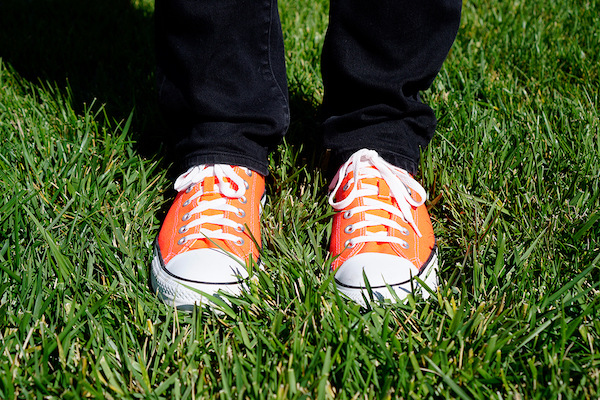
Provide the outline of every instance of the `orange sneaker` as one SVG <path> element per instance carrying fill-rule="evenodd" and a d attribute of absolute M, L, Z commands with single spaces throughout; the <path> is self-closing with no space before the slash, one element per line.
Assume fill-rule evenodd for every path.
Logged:
<path fill-rule="evenodd" d="M 438 284 L 437 273 L 438 266 L 437 247 L 430 218 L 425 205 L 426 191 L 404 170 L 396 167 L 382 159 L 375 150 L 362 149 L 352 155 L 346 163 L 340 167 L 330 186 L 329 202 L 338 214 L 334 215 L 330 251 L 336 257 L 332 264 L 338 290 L 363 306 L 369 297 L 365 275 L 375 300 L 389 299 L 394 301 L 395 297 L 388 288 L 392 290 L 399 299 L 404 299 L 408 294 L 417 292 L 428 298 L 428 292 L 413 278 L 417 276 L 434 291 Z"/>
<path fill-rule="evenodd" d="M 174 186 L 178 193 L 167 215 L 155 242 L 151 273 L 151 284 L 158 295 L 165 303 L 185 309 L 208 302 L 206 298 L 194 289 L 213 296 L 220 290 L 235 295 L 241 292 L 245 280 L 249 275 L 246 267 L 251 259 L 258 261 L 261 242 L 260 231 L 260 217 L 265 191 L 264 176 L 243 167 L 216 164 L 195 166 L 191 168 L 177 179 Z"/>

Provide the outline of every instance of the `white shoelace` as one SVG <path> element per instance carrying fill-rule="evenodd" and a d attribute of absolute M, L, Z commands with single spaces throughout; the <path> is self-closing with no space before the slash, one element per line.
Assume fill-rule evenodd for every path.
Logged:
<path fill-rule="evenodd" d="M 354 153 L 346 163 L 342 165 L 329 187 L 330 192 L 329 203 L 336 211 L 340 211 L 347 207 L 357 198 L 364 197 L 362 205 L 345 211 L 344 217 L 348 218 L 355 213 L 365 212 L 365 220 L 346 227 L 346 233 L 351 233 L 359 228 L 379 226 L 390 227 L 401 231 L 404 235 L 408 235 L 408 230 L 392 220 L 368 213 L 368 211 L 383 210 L 400 218 L 411 225 L 420 238 L 421 234 L 415 222 L 411 212 L 411 208 L 420 206 L 425 202 L 426 196 L 425 189 L 404 170 L 396 167 L 382 159 L 376 151 L 364 149 Z M 388 229 L 375 232 L 366 231 L 366 235 L 356 237 L 349 240 L 346 245 L 351 247 L 362 242 L 383 242 L 396 243 L 406 247 L 408 243 L 402 239 L 387 235 Z M 383 178 L 390 188 L 390 196 L 396 199 L 399 208 L 383 202 L 364 196 L 377 196 L 379 192 L 378 186 L 362 183 L 359 190 L 357 182 L 367 178 Z M 335 197 L 344 179 L 349 171 L 353 171 L 353 176 L 347 183 L 343 190 L 349 189 L 351 184 L 352 189 L 345 199 L 336 202 Z M 412 191 L 416 192 L 422 200 L 416 201 L 411 195 Z"/>
<path fill-rule="evenodd" d="M 183 216 L 182 221 L 190 221 L 180 227 L 180 233 L 184 233 L 191 228 L 199 225 L 208 224 L 231 227 L 240 233 L 244 231 L 244 226 L 230 219 L 224 217 L 224 214 L 194 216 L 208 210 L 225 211 L 236 213 L 239 217 L 244 217 L 243 210 L 227 203 L 227 199 L 245 199 L 244 194 L 249 187 L 247 182 L 235 172 L 231 166 L 218 164 L 194 166 L 179 176 L 174 185 L 174 189 L 178 191 L 189 190 L 195 185 L 207 178 L 213 176 L 217 178 L 213 191 L 225 197 L 203 201 Z M 180 241 L 179 245 L 193 239 L 218 239 L 232 241 L 239 245 L 244 243 L 243 238 L 225 232 L 221 229 L 211 230 L 202 227 L 195 233 L 187 235 Z M 184 205 L 188 205 L 205 193 L 201 187 Z M 232 182 L 237 186 L 237 190 L 232 187 Z M 252 171 L 245 170 L 251 177 Z"/>

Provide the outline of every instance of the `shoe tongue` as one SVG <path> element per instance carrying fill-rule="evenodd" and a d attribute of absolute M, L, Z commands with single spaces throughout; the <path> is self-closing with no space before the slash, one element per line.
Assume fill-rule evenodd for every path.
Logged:
<path fill-rule="evenodd" d="M 223 196 L 216 190 L 217 178 L 214 176 L 208 176 L 203 182 L 203 201 L 210 201 L 222 198 Z M 222 229 L 222 226 L 213 224 L 203 224 L 203 228 L 213 231 Z M 223 211 L 210 209 L 203 212 L 204 215 L 216 215 L 223 214 Z"/>
<path fill-rule="evenodd" d="M 214 192 L 214 187 L 216 178 L 214 176 L 210 176 L 206 178 L 205 179 L 203 183 L 203 193 L 209 193 Z"/>
<path fill-rule="evenodd" d="M 211 201 L 226 198 L 223 194 L 220 193 L 219 186 L 219 179 L 215 176 L 207 176 L 202 182 L 202 201 Z M 198 239 L 192 244 L 191 249 L 212 248 L 216 246 L 223 249 L 232 249 L 226 240 L 211 238 L 213 239 Z M 223 231 L 224 227 L 221 225 L 209 223 L 202 224 L 202 228 L 211 231 Z M 221 215 L 225 213 L 224 211 L 220 210 L 209 209 L 202 212 L 202 214 L 206 216 Z M 226 184 L 234 186 L 229 180 L 228 178 L 224 178 Z"/>
<path fill-rule="evenodd" d="M 371 185 L 376 187 L 378 194 L 366 196 L 372 199 L 386 203 L 391 204 L 390 188 L 384 179 L 376 178 L 370 178 L 368 179 L 363 179 L 360 183 Z M 366 211 L 366 212 L 372 215 L 375 215 L 386 219 L 390 219 L 391 217 L 390 213 L 384 210 L 377 209 Z M 372 233 L 376 233 L 387 232 L 387 229 L 381 225 L 371 226 L 367 227 L 367 231 Z"/>
<path fill-rule="evenodd" d="M 390 189 L 388 185 L 385 180 L 381 179 L 377 181 L 378 192 L 378 196 L 377 196 L 380 201 L 390 201 Z"/>
<path fill-rule="evenodd" d="M 224 197 L 215 187 L 217 183 L 217 178 L 214 176 L 208 176 L 203 182 L 203 200 L 213 200 L 218 199 Z M 211 213 L 207 213 L 207 215 L 212 215 Z"/>

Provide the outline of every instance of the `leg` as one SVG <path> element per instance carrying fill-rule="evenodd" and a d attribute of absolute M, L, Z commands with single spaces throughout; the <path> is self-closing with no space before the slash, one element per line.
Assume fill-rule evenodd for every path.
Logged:
<path fill-rule="evenodd" d="M 160 105 L 175 138 L 177 154 L 183 171 L 195 165 L 219 163 L 241 165 L 267 175 L 267 152 L 277 146 L 289 123 L 289 111 L 282 35 L 276 0 L 156 0 L 156 48 L 158 68 L 158 88 Z"/>
<path fill-rule="evenodd" d="M 434 114 L 430 107 L 420 101 L 418 92 L 428 88 L 439 71 L 454 40 L 460 21 L 461 0 L 429 0 L 417 1 L 383 0 L 374 3 L 361 0 L 332 0 L 329 26 L 323 51 L 322 66 L 325 89 L 324 112 L 326 119 L 324 125 L 324 146 L 332 151 L 331 166 L 329 176 L 353 153 L 362 148 L 369 148 L 377 151 L 387 161 L 414 174 L 418 168 L 420 150 L 426 146 L 433 135 L 436 123 Z"/>
<path fill-rule="evenodd" d="M 260 230 L 261 203 L 264 198 L 264 177 L 267 173 L 267 152 L 278 144 L 289 124 L 289 114 L 282 34 L 275 0 L 156 0 L 156 17 L 159 102 L 175 137 L 177 155 L 185 172 L 174 182 L 178 194 L 164 221 L 155 244 L 151 272 L 152 285 L 163 302 L 183 308 L 208 302 L 206 295 L 216 296 L 220 290 L 235 295 L 240 292 L 248 275 L 247 267 L 252 261 L 257 262 L 261 243 Z"/>
<path fill-rule="evenodd" d="M 402 299 L 415 290 L 427 296 L 416 276 L 433 290 L 437 286 L 438 252 L 431 222 L 425 204 L 426 192 L 411 176 L 417 171 L 420 152 L 428 143 L 434 132 L 436 120 L 432 109 L 420 101 L 418 92 L 428 88 L 439 71 L 454 39 L 459 25 L 461 0 L 427 0 L 420 2 L 385 0 L 371 3 L 360 0 L 332 0 L 329 26 L 322 60 L 325 89 L 324 108 L 324 145 L 332 151 L 329 176 L 339 167 L 331 186 L 330 203 L 338 213 L 334 216 L 330 251 L 335 257 L 332 264 L 338 289 L 352 299 L 362 304 L 370 286 L 375 299 Z"/>

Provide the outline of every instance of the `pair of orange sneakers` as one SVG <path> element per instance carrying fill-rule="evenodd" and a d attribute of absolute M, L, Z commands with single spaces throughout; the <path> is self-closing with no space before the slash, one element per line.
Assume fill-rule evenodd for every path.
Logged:
<path fill-rule="evenodd" d="M 438 283 L 437 272 L 438 266 L 437 247 L 429 215 L 424 204 L 426 197 L 424 189 L 405 171 L 383 160 L 375 151 L 363 149 L 356 152 L 339 169 L 330 186 L 329 202 L 336 212 L 333 222 L 330 250 L 333 260 L 331 266 L 338 290 L 352 300 L 364 306 L 371 300 L 401 300 L 411 293 L 419 293 L 427 298 L 428 292 L 423 285 L 434 291 Z M 265 198 L 264 176 L 243 167 L 216 164 L 196 166 L 190 169 L 176 180 L 175 185 L 178 194 L 166 217 L 155 244 L 151 272 L 151 283 L 158 296 L 166 303 L 184 309 L 211 302 L 206 295 L 216 296 L 220 291 L 239 296 L 249 276 L 247 268 L 252 263 L 260 263 L 261 236 L 260 231 L 260 217 Z"/>

